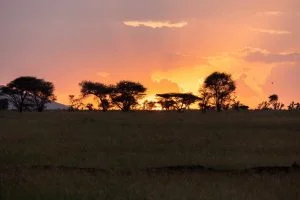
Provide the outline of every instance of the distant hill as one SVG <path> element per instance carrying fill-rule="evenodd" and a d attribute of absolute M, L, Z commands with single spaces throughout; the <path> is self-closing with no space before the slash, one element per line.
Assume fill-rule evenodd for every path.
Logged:
<path fill-rule="evenodd" d="M 46 104 L 46 106 L 45 110 L 66 110 L 70 107 L 69 106 L 59 103 L 55 102 L 51 102 L 51 103 Z M 13 105 L 10 103 L 9 106 L 9 110 L 11 110 L 15 109 Z M 1 96 L 0 98 L 1 100 Z"/>
<path fill-rule="evenodd" d="M 59 103 L 55 102 L 50 103 L 46 104 L 46 110 L 66 110 L 70 107 L 69 106 Z"/>

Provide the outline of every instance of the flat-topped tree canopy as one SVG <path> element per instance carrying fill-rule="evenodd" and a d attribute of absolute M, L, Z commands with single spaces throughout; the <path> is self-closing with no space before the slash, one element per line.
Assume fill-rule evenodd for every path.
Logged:
<path fill-rule="evenodd" d="M 113 91 L 110 95 L 113 104 L 120 109 L 125 112 L 127 112 L 133 109 L 137 104 L 138 106 L 138 100 L 142 98 L 147 94 L 144 93 L 148 90 L 141 83 L 137 82 L 123 80 L 123 81 L 118 82 L 114 87 Z"/>
<path fill-rule="evenodd" d="M 9 83 L 5 86 L 1 88 L 3 94 L 13 105 L 19 112 L 23 112 L 23 110 L 35 110 L 40 112 L 44 110 L 46 104 L 56 100 L 54 93 L 54 87 L 53 83 L 46 81 L 43 79 L 39 79 L 35 77 L 29 76 L 23 76 L 15 79 Z"/>

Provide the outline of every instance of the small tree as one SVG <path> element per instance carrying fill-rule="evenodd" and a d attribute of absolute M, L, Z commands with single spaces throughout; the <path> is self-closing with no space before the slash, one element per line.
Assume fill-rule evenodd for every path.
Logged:
<path fill-rule="evenodd" d="M 75 95 L 69 95 L 69 100 L 70 104 L 69 111 L 77 111 L 84 108 L 84 104 L 82 103 L 82 99 L 80 98 L 76 98 Z"/>
<path fill-rule="evenodd" d="M 243 104 L 239 101 L 234 101 L 232 105 L 231 106 L 232 109 L 238 111 L 243 110 L 244 111 L 249 110 L 249 106 Z"/>
<path fill-rule="evenodd" d="M 291 111 L 296 110 L 300 110 L 300 103 L 295 103 L 293 100 L 293 103 L 292 101 L 288 107 L 288 110 Z"/>
<path fill-rule="evenodd" d="M 270 109 L 277 110 L 282 110 L 284 108 L 284 104 L 280 102 L 279 103 L 279 99 L 278 95 L 274 94 L 272 95 L 270 95 L 268 101 L 264 101 L 258 105 L 258 109 L 261 110 L 272 110 Z"/>
<path fill-rule="evenodd" d="M 176 102 L 174 100 L 166 99 L 161 98 L 157 103 L 161 106 L 162 110 L 175 110 L 175 106 Z"/>
<path fill-rule="evenodd" d="M 148 110 L 152 110 L 156 108 L 156 102 L 152 101 L 149 101 L 146 105 L 146 109 Z"/>
<path fill-rule="evenodd" d="M 205 79 L 204 84 L 204 88 L 207 89 L 211 96 L 218 112 L 219 112 L 224 108 L 226 107 L 226 103 L 230 100 L 231 96 L 231 95 L 235 90 L 236 88 L 235 83 L 232 79 L 230 74 L 222 73 L 218 72 L 214 72 Z"/>
<path fill-rule="evenodd" d="M 145 100 L 143 103 L 143 110 L 150 110 L 150 111 L 154 109 L 156 106 L 156 102 L 152 101 Z"/>
<path fill-rule="evenodd" d="M 277 94 L 272 94 L 274 95 L 270 95 L 269 98 L 269 104 L 272 105 L 273 109 L 276 110 L 281 110 L 284 106 L 284 104 L 280 102 L 279 103 L 279 98 Z"/>
<path fill-rule="evenodd" d="M 89 111 L 93 111 L 94 110 L 93 105 L 94 104 L 88 103 L 86 106 L 86 107 Z"/>
<path fill-rule="evenodd" d="M 243 104 L 238 100 L 236 99 L 239 98 L 235 95 L 232 95 L 231 101 L 230 104 L 230 109 L 237 111 L 244 110 L 242 111 L 249 110 L 249 106 Z"/>
<path fill-rule="evenodd" d="M 211 94 L 206 88 L 202 87 L 199 90 L 200 96 L 199 100 L 199 104 L 198 104 L 200 109 L 202 112 L 206 112 L 209 108 L 210 106 Z"/>
<path fill-rule="evenodd" d="M 257 108 L 259 110 L 269 110 L 270 108 L 269 109 L 270 103 L 268 101 L 264 101 L 260 103 Z"/>
<path fill-rule="evenodd" d="M 171 107 L 180 112 L 181 111 L 188 109 L 189 109 L 192 104 L 199 100 L 199 97 L 196 96 L 191 93 L 167 93 L 163 94 L 157 94 L 156 97 L 157 95 L 160 99 L 159 101 L 164 108 L 168 110 Z"/>
<path fill-rule="evenodd" d="M 92 95 L 99 99 L 99 107 L 103 110 L 101 111 L 105 112 L 109 109 L 110 105 L 109 96 L 112 92 L 113 91 L 113 87 L 112 86 L 108 86 L 104 84 L 95 82 L 88 81 L 84 81 L 79 84 L 81 87 L 81 94 L 85 97 Z"/>
<path fill-rule="evenodd" d="M 147 90 L 142 84 L 130 81 L 120 81 L 113 89 L 111 94 L 110 95 L 113 104 L 120 109 L 125 112 L 127 112 L 133 109 L 137 104 L 138 106 L 138 100 L 144 97 L 145 95 L 146 90 Z"/>

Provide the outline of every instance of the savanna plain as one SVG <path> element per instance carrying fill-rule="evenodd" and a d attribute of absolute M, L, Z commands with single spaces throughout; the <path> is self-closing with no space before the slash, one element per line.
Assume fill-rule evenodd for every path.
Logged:
<path fill-rule="evenodd" d="M 138 112 L 124 113 L 111 111 L 106 113 L 96 112 L 59 112 L 30 113 L 0 112 L 0 200 L 37 199 L 50 200 L 92 200 L 96 199 L 115 200 L 205 199 L 210 200 L 220 199 L 229 200 L 273 200 L 300 199 L 300 172 L 299 167 L 291 167 L 294 162 L 300 164 L 300 112 L 274 111 L 225 112 L 221 113 L 210 112 L 205 114 L 200 112 L 192 111 L 183 113 L 171 112 Z"/>

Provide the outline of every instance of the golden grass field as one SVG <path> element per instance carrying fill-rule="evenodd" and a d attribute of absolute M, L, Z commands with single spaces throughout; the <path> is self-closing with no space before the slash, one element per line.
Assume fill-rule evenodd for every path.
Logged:
<path fill-rule="evenodd" d="M 73 199 L 77 200 L 90 199 L 154 199 L 223 199 L 227 200 L 238 199 L 246 200 L 267 199 L 273 200 L 300 199 L 300 170 L 279 171 L 271 173 L 267 171 L 261 173 L 243 170 L 260 166 L 289 166 L 296 162 L 300 163 L 300 112 L 239 112 L 205 113 L 193 111 L 184 113 L 168 112 L 134 112 L 130 113 L 112 112 L 105 113 L 95 112 L 60 112 L 28 113 L 0 112 L 0 199 Z M 203 166 L 217 170 L 191 170 L 190 166 Z M 177 171 L 176 166 L 185 168 Z M 156 171 L 153 169 L 165 169 Z"/>

